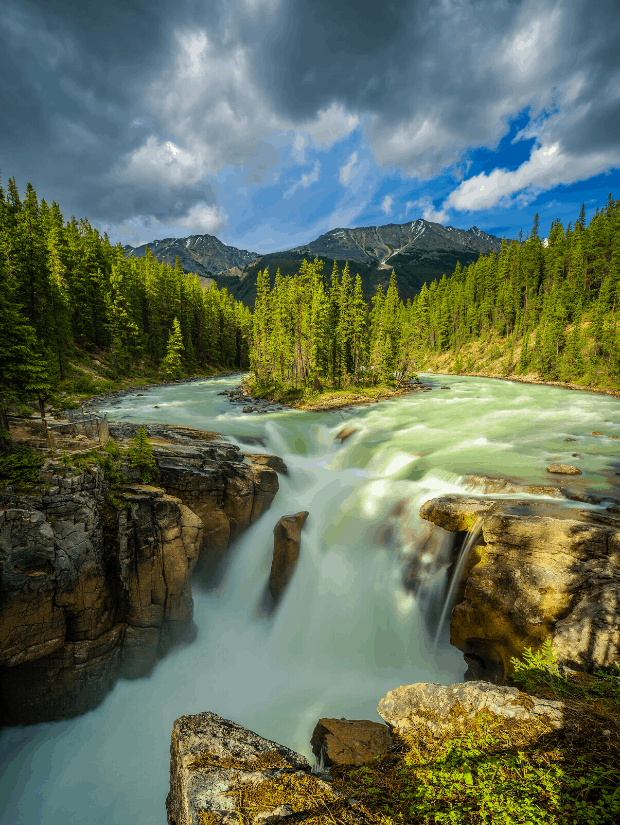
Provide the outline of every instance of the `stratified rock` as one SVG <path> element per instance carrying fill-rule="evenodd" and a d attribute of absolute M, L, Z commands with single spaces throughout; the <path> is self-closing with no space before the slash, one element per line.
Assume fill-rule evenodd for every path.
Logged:
<path fill-rule="evenodd" d="M 497 506 L 496 501 L 471 498 L 466 498 L 459 496 L 445 496 L 441 498 L 429 500 L 420 508 L 420 516 L 449 531 L 470 531 L 482 516 L 494 512 Z"/>
<path fill-rule="evenodd" d="M 137 488 L 124 499 L 129 508 L 120 508 L 116 523 L 109 524 L 104 536 L 104 478 L 99 466 L 81 475 L 61 474 L 60 465 L 48 461 L 45 467 L 51 483 L 43 495 L 13 498 L 5 493 L 0 498 L 0 563 L 1 573 L 0 610 L 0 701 L 3 723 L 28 724 L 71 716 L 87 711 L 101 701 L 119 675 L 144 675 L 193 620 L 190 576 L 198 555 L 202 533 L 201 521 L 178 500 L 155 488 Z"/>
<path fill-rule="evenodd" d="M 201 557 L 216 560 L 222 556 L 233 539 L 237 537 L 269 508 L 279 488 L 277 473 L 269 466 L 256 463 L 245 464 L 243 454 L 236 446 L 232 453 L 220 450 L 223 445 L 205 446 L 154 445 L 154 453 L 161 476 L 161 483 L 169 494 L 176 496 L 202 519 L 204 530 Z"/>
<path fill-rule="evenodd" d="M 579 475 L 583 473 L 577 466 L 558 463 L 551 463 L 547 468 L 548 473 L 556 474 L 575 475 Z"/>
<path fill-rule="evenodd" d="M 148 673 L 156 661 L 191 626 L 193 607 L 189 580 L 198 556 L 217 559 L 234 539 L 269 507 L 278 489 L 277 473 L 269 466 L 246 462 L 240 450 L 211 433 L 166 425 L 147 425 L 157 435 L 151 436 L 163 488 L 139 484 L 138 471 L 125 463 L 123 470 L 133 481 L 116 513 L 105 507 L 104 494 L 108 486 L 98 465 L 79 475 L 68 471 L 58 462 L 48 461 L 41 470 L 41 481 L 47 484 L 26 497 L 7 487 L 0 494 L 0 721 L 10 724 L 31 724 L 80 714 L 98 705 L 119 676 L 133 678 Z M 109 425 L 120 438 L 133 436 L 139 425 Z M 170 443 L 167 438 L 177 438 L 181 443 Z"/>
<path fill-rule="evenodd" d="M 288 473 L 288 469 L 286 464 L 282 458 L 278 456 L 266 454 L 258 454 L 244 453 L 247 460 L 251 463 L 269 467 L 275 471 L 287 475 Z"/>
<path fill-rule="evenodd" d="M 282 595 L 294 573 L 299 554 L 301 531 L 309 514 L 306 510 L 293 515 L 284 516 L 279 520 L 274 529 L 274 549 L 269 582 L 269 589 L 273 597 L 277 599 Z"/>
<path fill-rule="evenodd" d="M 310 742 L 313 752 L 319 761 L 326 767 L 334 765 L 361 765 L 370 763 L 375 757 L 387 753 L 394 743 L 390 730 L 386 725 L 372 721 L 323 718 L 316 723 Z"/>
<path fill-rule="evenodd" d="M 451 643 L 463 651 L 470 666 L 467 676 L 475 676 L 502 683 L 512 671 L 511 657 L 520 657 L 526 647 L 537 650 L 548 636 L 560 661 L 573 668 L 585 671 L 607 666 L 620 656 L 618 593 L 620 589 L 620 533 L 616 514 L 563 511 L 552 517 L 509 512 L 510 502 L 482 502 L 478 509 L 472 499 L 462 498 L 462 513 L 457 496 L 448 496 L 427 502 L 420 511 L 422 516 L 449 530 L 456 531 L 469 524 L 473 513 L 480 515 L 483 543 L 476 546 L 465 568 L 465 584 L 461 588 L 451 618 Z"/>
<path fill-rule="evenodd" d="M 620 582 L 615 582 L 596 587 L 586 593 L 567 616 L 556 624 L 553 635 L 552 648 L 559 660 L 571 667 L 582 669 L 584 662 L 595 662 L 598 667 L 611 668 L 618 659 L 618 652 L 620 648 Z M 604 581 L 605 571 L 599 568 L 596 573 L 599 582 Z"/>
<path fill-rule="evenodd" d="M 498 686 L 482 681 L 472 681 L 445 686 L 435 683 L 421 683 L 399 687 L 389 692 L 379 703 L 377 710 L 378 714 L 401 735 L 416 731 L 436 738 L 463 734 L 469 724 L 484 712 L 501 719 L 533 723 L 542 722 L 552 728 L 562 728 L 565 708 L 562 702 L 541 699 L 524 693 L 513 687 Z"/>
<path fill-rule="evenodd" d="M 342 815 L 345 822 L 350 821 L 345 798 L 326 783 L 310 774 L 310 766 L 302 755 L 212 713 L 207 712 L 191 716 L 184 716 L 174 722 L 171 740 L 170 792 L 167 798 L 168 825 L 197 825 L 204 821 L 233 825 L 243 822 L 270 823 L 292 821 L 321 821 L 327 806 Z M 252 791 L 243 798 L 240 792 L 245 786 Z"/>

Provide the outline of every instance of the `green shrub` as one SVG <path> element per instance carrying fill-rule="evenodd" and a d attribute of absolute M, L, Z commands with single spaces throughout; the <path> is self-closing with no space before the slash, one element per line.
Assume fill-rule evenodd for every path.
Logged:
<path fill-rule="evenodd" d="M 39 469 L 44 461 L 44 457 L 24 445 L 18 445 L 12 449 L 8 455 L 0 455 L 0 486 L 17 484 L 23 486 L 31 486 L 40 483 Z"/>
<path fill-rule="evenodd" d="M 130 465 L 138 469 L 140 473 L 141 482 L 148 484 L 152 483 L 159 475 L 159 473 L 153 453 L 153 449 L 148 440 L 148 436 L 146 430 L 142 427 L 140 427 L 132 443 L 126 454 L 129 460 Z"/>

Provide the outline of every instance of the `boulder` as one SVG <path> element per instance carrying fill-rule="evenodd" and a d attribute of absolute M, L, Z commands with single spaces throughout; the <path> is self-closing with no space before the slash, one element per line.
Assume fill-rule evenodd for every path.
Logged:
<path fill-rule="evenodd" d="M 357 431 L 357 428 L 351 426 L 347 426 L 342 429 L 336 434 L 335 438 L 340 440 L 342 444 L 347 439 Z"/>
<path fill-rule="evenodd" d="M 286 464 L 282 458 L 278 456 L 266 454 L 258 454 L 244 453 L 245 457 L 250 463 L 269 467 L 275 471 L 287 475 L 288 473 L 288 469 Z"/>
<path fill-rule="evenodd" d="M 536 651 L 549 636 L 560 662 L 579 670 L 591 670 L 607 666 L 620 657 L 620 608 L 618 602 L 620 587 L 620 522 L 613 506 L 605 514 L 557 509 L 553 516 L 536 514 L 546 505 L 528 502 L 529 513 L 518 512 L 521 502 L 485 501 L 448 496 L 427 502 L 420 510 L 421 516 L 450 531 L 468 530 L 474 517 L 480 518 L 481 539 L 464 566 L 465 571 L 452 612 L 450 631 L 451 643 L 463 651 L 470 666 L 466 678 L 482 678 L 503 684 L 512 672 L 511 657 L 520 657 L 527 646 Z"/>
<path fill-rule="evenodd" d="M 463 734 L 471 723 L 485 713 L 502 720 L 514 720 L 532 724 L 540 722 L 556 730 L 564 725 L 564 706 L 562 702 L 547 700 L 525 694 L 514 687 L 498 686 L 482 681 L 472 681 L 445 686 L 435 683 L 421 683 L 398 687 L 387 694 L 379 703 L 377 711 L 382 718 L 402 736 L 416 732 L 423 740 L 427 736 L 433 738 L 444 738 Z"/>
<path fill-rule="evenodd" d="M 362 765 L 370 763 L 377 756 L 385 754 L 393 747 L 394 741 L 390 730 L 386 725 L 372 721 L 323 718 L 316 723 L 310 743 L 318 762 L 326 767 L 344 765 Z"/>
<path fill-rule="evenodd" d="M 582 471 L 577 467 L 573 465 L 569 465 L 560 463 L 551 463 L 547 468 L 547 472 L 553 474 L 577 475 L 581 475 Z"/>
<path fill-rule="evenodd" d="M 261 823 L 321 821 L 327 810 L 341 815 L 344 822 L 354 821 L 348 815 L 346 798 L 325 782 L 310 773 L 310 764 L 300 754 L 212 713 L 207 712 L 191 716 L 184 716 L 174 722 L 171 740 L 170 789 L 166 802 L 168 825 L 199 825 L 203 822 L 236 825 L 240 822 Z"/>
<path fill-rule="evenodd" d="M 269 590 L 274 599 L 278 599 L 282 594 L 291 580 L 295 570 L 299 554 L 301 531 L 309 514 L 306 510 L 293 515 L 284 516 L 279 520 L 274 529 L 274 547 L 272 563 L 269 580 Z"/>

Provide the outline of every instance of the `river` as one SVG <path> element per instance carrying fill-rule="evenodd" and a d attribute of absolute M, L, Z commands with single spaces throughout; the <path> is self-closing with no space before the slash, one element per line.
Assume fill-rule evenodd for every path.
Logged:
<path fill-rule="evenodd" d="M 487 379 L 423 375 L 432 391 L 345 411 L 315 414 L 292 411 L 247 415 L 218 393 L 240 381 L 234 377 L 160 388 L 124 398 L 119 406 L 101 408 L 114 419 L 181 424 L 219 431 L 248 451 L 281 455 L 290 469 L 271 508 L 234 544 L 217 576 L 194 582 L 196 640 L 174 649 L 146 680 L 120 681 L 100 707 L 74 720 L 4 730 L 0 736 L 2 825 L 164 825 L 169 778 L 169 741 L 174 718 L 209 710 L 310 756 L 309 737 L 320 716 L 376 719 L 376 704 L 391 688 L 420 681 L 459 682 L 466 668 L 461 654 L 447 645 L 446 628 L 435 638 L 445 590 L 449 543 L 419 518 L 419 505 L 435 496 L 463 491 L 462 476 L 469 473 L 503 473 L 535 483 L 552 483 L 545 467 L 557 460 L 579 466 L 589 489 L 605 494 L 618 469 L 620 422 L 620 400 L 601 395 Z M 281 515 L 309 510 L 297 571 L 275 614 L 269 618 L 259 610 L 270 567 L 274 525 Z M 420 585 L 414 590 L 403 585 L 403 575 L 413 561 Z M 346 424 L 357 429 L 342 445 L 335 436 Z M 262 446 L 246 446 L 249 438 L 261 438 Z"/>

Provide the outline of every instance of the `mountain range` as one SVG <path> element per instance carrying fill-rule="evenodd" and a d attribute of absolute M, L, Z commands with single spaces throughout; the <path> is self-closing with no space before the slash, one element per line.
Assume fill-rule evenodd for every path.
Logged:
<path fill-rule="evenodd" d="M 156 258 L 173 265 L 177 256 L 184 271 L 197 273 L 205 285 L 214 281 L 249 306 L 253 306 L 257 272 L 267 267 L 273 280 L 278 267 L 284 275 L 291 276 L 297 272 L 301 261 L 317 257 L 325 261 L 327 274 L 332 270 L 329 262 L 336 261 L 341 270 L 348 260 L 353 278 L 360 273 L 365 296 L 370 298 L 378 285 L 387 286 L 392 268 L 396 273 L 400 296 L 406 300 L 418 293 L 423 283 L 452 273 L 458 260 L 463 268 L 477 260 L 480 254 L 499 253 L 502 240 L 475 227 L 465 230 L 420 219 L 408 223 L 354 228 L 335 228 L 307 244 L 283 251 L 261 254 L 228 246 L 211 235 L 194 235 L 186 238 L 158 240 L 138 247 L 124 246 L 125 254 L 141 258 L 148 247 Z"/>

